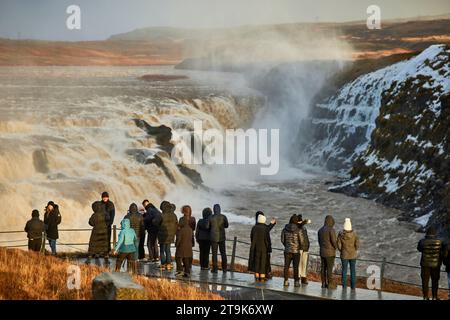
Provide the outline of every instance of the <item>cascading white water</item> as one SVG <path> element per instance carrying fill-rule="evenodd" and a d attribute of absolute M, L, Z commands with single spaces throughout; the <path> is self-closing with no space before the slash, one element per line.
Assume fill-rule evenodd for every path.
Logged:
<path fill-rule="evenodd" d="M 222 130 L 227 127 L 235 127 L 251 118 L 251 105 L 258 102 L 245 97 L 237 99 L 214 83 L 196 82 L 201 76 L 194 72 L 189 73 L 192 79 L 167 83 L 148 83 L 136 78 L 142 74 L 156 72 L 171 73 L 171 69 L 167 67 L 145 68 L 82 68 L 68 67 L 56 68 L 0 68 L 0 230 L 22 230 L 25 222 L 29 219 L 32 209 L 37 208 L 42 212 L 48 199 L 60 204 L 63 217 L 63 228 L 87 227 L 87 220 L 91 213 L 91 203 L 99 198 L 102 191 L 107 190 L 116 205 L 118 219 L 125 214 L 129 204 L 133 202 L 139 203 L 147 197 L 157 204 L 170 193 L 174 196 L 180 192 L 192 191 L 192 182 L 180 172 L 169 156 L 163 152 L 154 138 L 136 126 L 133 119 L 141 119 L 154 126 L 165 125 L 175 129 L 188 125 L 190 121 L 199 120 L 212 127 Z M 166 168 L 175 181 L 170 180 L 163 170 L 155 164 L 142 164 L 126 152 L 131 149 L 140 149 L 152 153 L 159 153 Z M 70 236 L 62 234 L 63 240 Z"/>

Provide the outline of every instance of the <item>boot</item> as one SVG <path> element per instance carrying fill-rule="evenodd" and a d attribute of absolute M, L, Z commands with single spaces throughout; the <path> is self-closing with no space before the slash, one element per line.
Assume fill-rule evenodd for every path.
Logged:
<path fill-rule="evenodd" d="M 333 290 L 337 288 L 336 284 L 335 284 L 332 282 L 331 281 L 328 285 L 328 289 L 329 289 Z"/>
<path fill-rule="evenodd" d="M 294 287 L 300 287 L 300 283 L 299 280 L 295 280 L 294 285 Z"/>
<path fill-rule="evenodd" d="M 289 284 L 288 280 L 285 280 L 283 285 L 284 287 L 288 287 L 289 285 Z"/>
<path fill-rule="evenodd" d="M 308 283 L 307 278 L 305 277 L 301 277 L 301 283 L 305 285 L 309 284 Z"/>

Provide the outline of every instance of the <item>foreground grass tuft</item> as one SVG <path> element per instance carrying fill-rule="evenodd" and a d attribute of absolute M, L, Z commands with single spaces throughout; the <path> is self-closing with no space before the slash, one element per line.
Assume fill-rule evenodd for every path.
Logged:
<path fill-rule="evenodd" d="M 0 248 L 0 299 L 7 300 L 84 300 L 91 299 L 91 288 L 92 280 L 99 274 L 109 270 L 95 266 L 79 265 L 81 272 L 81 290 L 69 290 L 67 284 L 69 266 L 74 264 L 70 261 L 21 250 Z M 154 300 L 218 300 L 223 299 L 218 295 L 202 291 L 198 288 L 182 283 L 175 283 L 162 279 L 151 279 L 140 276 L 134 276 L 134 280 L 145 287 L 149 299 Z"/>

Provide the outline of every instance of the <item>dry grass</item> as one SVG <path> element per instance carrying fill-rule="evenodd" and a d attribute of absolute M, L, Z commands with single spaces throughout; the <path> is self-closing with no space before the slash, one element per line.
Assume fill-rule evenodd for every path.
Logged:
<path fill-rule="evenodd" d="M 79 265 L 81 272 L 81 286 L 80 290 L 69 290 L 67 287 L 67 268 L 74 263 L 49 256 L 43 256 L 36 253 L 13 249 L 0 248 L 0 299 L 13 300 L 85 300 L 91 298 L 91 286 L 92 280 L 100 273 L 108 270 L 95 266 Z M 176 300 L 180 299 L 185 300 L 218 300 L 222 298 L 218 295 L 201 291 L 199 288 L 189 286 L 186 284 L 175 283 L 165 280 L 150 279 L 140 276 L 135 276 L 134 279 L 145 287 L 149 299 L 156 300 Z"/>

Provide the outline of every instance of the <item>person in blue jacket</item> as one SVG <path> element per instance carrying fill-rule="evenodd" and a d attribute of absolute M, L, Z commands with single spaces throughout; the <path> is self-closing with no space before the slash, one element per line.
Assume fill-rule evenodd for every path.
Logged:
<path fill-rule="evenodd" d="M 139 241 L 133 228 L 131 228 L 131 224 L 129 219 L 123 219 L 121 223 L 121 227 L 122 229 L 119 234 L 117 243 L 114 250 L 117 255 L 117 258 L 115 271 L 118 272 L 120 271 L 123 261 L 127 259 L 128 268 L 128 272 L 136 273 L 136 261 L 135 256 L 138 249 Z"/>

